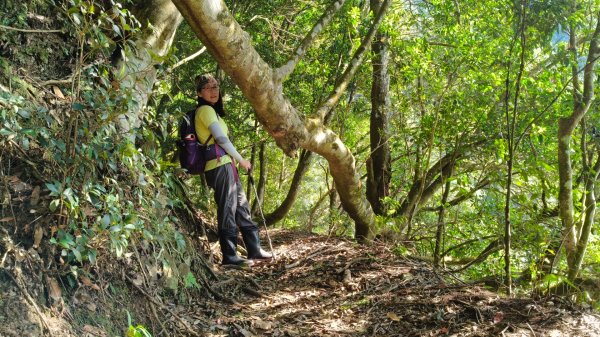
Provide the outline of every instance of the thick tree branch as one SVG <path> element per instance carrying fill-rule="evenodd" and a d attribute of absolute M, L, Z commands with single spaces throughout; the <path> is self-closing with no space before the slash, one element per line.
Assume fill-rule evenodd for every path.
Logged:
<path fill-rule="evenodd" d="M 477 183 L 472 189 L 458 196 L 454 199 L 448 202 L 447 201 L 447 206 L 455 206 L 468 199 L 472 197 L 476 192 L 490 184 L 490 181 L 487 177 Z M 436 212 L 441 210 L 442 206 L 435 207 L 428 207 L 420 209 L 423 211 L 434 211 Z"/>

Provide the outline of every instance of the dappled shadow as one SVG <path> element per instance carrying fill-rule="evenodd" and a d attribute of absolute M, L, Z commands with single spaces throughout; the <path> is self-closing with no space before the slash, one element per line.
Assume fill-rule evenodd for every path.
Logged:
<path fill-rule="evenodd" d="M 229 325 L 228 334 L 236 336 L 478 336 L 595 336 L 600 334 L 599 317 L 581 311 L 567 302 L 558 299 L 538 301 L 530 299 L 510 299 L 476 286 L 468 285 L 446 275 L 438 274 L 425 263 L 396 256 L 383 245 L 361 246 L 347 240 L 286 231 L 273 231 L 271 235 L 278 260 L 269 264 L 264 264 L 249 271 L 224 271 L 224 277 L 239 280 L 260 294 L 252 294 L 239 288 L 231 287 L 221 290 L 237 300 L 239 304 L 224 312 L 221 322 Z M 215 337 L 224 331 L 215 331 Z"/>

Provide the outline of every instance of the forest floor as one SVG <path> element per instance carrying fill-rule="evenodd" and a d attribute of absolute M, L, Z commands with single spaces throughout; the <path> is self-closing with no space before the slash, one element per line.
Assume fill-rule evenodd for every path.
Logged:
<path fill-rule="evenodd" d="M 228 334 L 217 330 L 229 331 L 229 335 L 244 336 L 600 336 L 600 315 L 582 309 L 558 297 L 537 300 L 508 298 L 474 285 L 466 284 L 450 276 L 437 273 L 428 264 L 399 256 L 383 245 L 361 246 L 347 240 L 286 231 L 272 233 L 277 261 L 254 268 L 250 272 L 234 270 L 224 272 L 232 280 L 242 280 L 242 282 L 224 282 L 219 290 L 238 300 L 236 304 L 228 306 L 212 328 L 216 331 L 208 336 L 222 336 Z M 248 287 L 256 291 L 256 295 L 244 290 Z"/>
<path fill-rule="evenodd" d="M 466 284 L 451 276 L 438 273 L 425 263 L 398 256 L 382 244 L 362 246 L 348 240 L 292 231 L 272 229 L 270 233 L 277 260 L 244 270 L 212 266 L 213 280 L 210 287 L 172 296 L 133 280 L 119 268 L 107 270 L 93 280 L 83 278 L 75 291 L 60 290 L 43 271 L 35 268 L 39 257 L 34 249 L 12 244 L 8 250 L 5 236 L 0 269 L 0 336 L 123 336 L 127 325 L 125 310 L 134 313 L 136 322 L 142 324 L 156 336 L 471 336 L 600 336 L 600 314 L 586 310 L 558 297 L 535 300 L 527 298 L 508 298 L 474 285 Z M 218 245 L 212 244 L 212 250 L 217 251 Z"/>
<path fill-rule="evenodd" d="M 11 192 L 10 207 L 4 207 L 0 223 L 0 336 L 68 336 L 101 337 L 126 335 L 130 316 L 134 326 L 143 325 L 155 336 L 225 336 L 229 337 L 272 336 L 589 336 L 600 336 L 600 314 L 576 305 L 561 297 L 531 298 L 509 298 L 476 285 L 462 282 L 455 275 L 434 270 L 429 264 L 396 254 L 384 244 L 359 245 L 348 239 L 280 229 L 269 229 L 276 259 L 244 270 L 225 268 L 209 261 L 219 261 L 218 243 L 180 229 L 190 240 L 190 252 L 201 258 L 190 260 L 188 268 L 196 277 L 184 286 L 165 287 L 165 265 L 138 242 L 134 251 L 117 260 L 108 250 L 99 253 L 96 264 L 73 267 L 61 260 L 56 245 L 49 244 L 46 231 L 55 217 L 42 215 L 49 201 L 34 187 L 13 176 L 6 176 L 5 182 Z M 166 253 L 161 251 L 163 259 L 170 260 Z M 268 245 L 263 232 L 263 248 Z"/>

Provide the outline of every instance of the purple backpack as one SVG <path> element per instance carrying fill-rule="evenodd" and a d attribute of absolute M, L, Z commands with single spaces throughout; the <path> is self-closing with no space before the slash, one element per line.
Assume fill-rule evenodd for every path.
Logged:
<path fill-rule="evenodd" d="M 179 159 L 181 167 L 187 170 L 188 173 L 194 175 L 202 174 L 205 168 L 206 162 L 213 159 L 218 159 L 226 153 L 221 147 L 216 144 L 207 145 L 211 138 L 213 137 L 212 134 L 208 137 L 205 143 L 200 143 L 195 130 L 195 119 L 196 109 L 188 111 L 179 124 L 179 139 L 177 143 L 179 154 Z"/>

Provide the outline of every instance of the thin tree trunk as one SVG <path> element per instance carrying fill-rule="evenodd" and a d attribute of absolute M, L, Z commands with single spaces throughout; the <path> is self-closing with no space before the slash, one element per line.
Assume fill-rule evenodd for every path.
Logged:
<path fill-rule="evenodd" d="M 386 43 L 387 36 L 379 31 L 372 45 L 373 61 L 373 70 L 371 94 L 370 139 L 371 154 L 368 160 L 367 167 L 367 197 L 375 214 L 381 215 L 385 214 L 385 210 L 382 200 L 389 195 L 389 186 L 391 179 L 391 160 L 389 144 L 389 123 L 388 119 L 389 109 L 389 75 L 388 70 L 389 56 L 387 42 Z M 373 12 L 377 12 L 381 4 L 381 0 L 371 0 L 371 8 Z"/>
<path fill-rule="evenodd" d="M 282 219 L 289 212 L 295 201 L 304 175 L 310 166 L 313 155 L 310 151 L 303 150 L 300 155 L 296 169 L 286 196 L 283 202 L 272 212 L 265 215 L 267 225 L 272 225 Z"/>
<path fill-rule="evenodd" d="M 517 148 L 516 130 L 521 83 L 525 67 L 525 53 L 526 49 L 525 29 L 527 0 L 522 0 L 520 4 L 520 23 L 517 31 L 520 38 L 520 59 L 519 68 L 516 79 L 512 113 L 512 116 L 509 112 L 510 82 L 510 71 L 511 63 L 509 62 L 506 80 L 506 92 L 505 101 L 506 117 L 507 139 L 508 149 L 507 170 L 506 189 L 504 215 L 504 257 L 505 281 L 506 291 L 508 295 L 512 294 L 511 250 L 512 236 L 511 210 L 512 194 L 512 186 L 515 155 Z M 509 57 L 512 57 L 512 45 L 511 50 Z"/>
<path fill-rule="evenodd" d="M 596 182 L 600 173 L 600 151 L 597 152 L 599 156 L 594 166 L 590 167 L 587 163 L 587 159 L 584 168 L 584 207 L 583 222 L 581 227 L 578 231 L 580 234 L 577 240 L 576 248 L 573 257 L 572 264 L 569 265 L 568 274 L 568 280 L 575 280 L 581 268 L 589 240 L 590 233 L 593 226 L 596 212 L 596 206 L 597 200 L 595 196 L 595 188 Z M 586 153 L 585 148 L 583 153 Z"/>
<path fill-rule="evenodd" d="M 434 254 L 434 266 L 439 267 L 441 258 L 440 253 L 443 248 L 443 238 L 445 230 L 445 216 L 446 204 L 448 199 L 450 188 L 450 181 L 447 181 L 445 185 L 444 191 L 442 195 L 441 204 L 439 210 L 438 216 L 438 220 L 436 232 L 436 238 Z"/>
<path fill-rule="evenodd" d="M 267 173 L 266 168 L 266 158 L 265 154 L 266 148 L 266 141 L 262 141 L 259 147 L 259 169 L 260 167 L 257 189 L 258 198 L 254 202 L 252 209 L 252 213 L 256 215 L 259 213 L 259 209 L 264 203 L 264 198 L 266 182 L 266 177 Z"/>
<path fill-rule="evenodd" d="M 579 82 L 579 71 L 577 65 L 578 57 L 576 51 L 577 42 L 575 36 L 575 29 L 572 25 L 570 32 L 570 45 L 573 55 L 573 90 L 574 106 L 573 115 L 559 119 L 558 140 L 559 193 L 559 212 L 563 228 L 563 237 L 567 258 L 569 280 L 573 281 L 578 274 L 585 249 L 579 241 L 583 238 L 587 240 L 589 233 L 582 233 L 583 229 L 591 231 L 591 226 L 582 225 L 582 232 L 578 232 L 574 214 L 573 195 L 573 180 L 572 163 L 570 155 L 572 134 L 577 126 L 588 111 L 592 103 L 594 95 L 594 68 L 597 60 L 600 56 L 600 48 L 598 39 L 600 35 L 600 12 L 596 18 L 597 22 L 595 30 L 591 40 L 586 63 L 584 67 L 583 92 Z M 588 245 L 586 241 L 584 246 Z"/>

